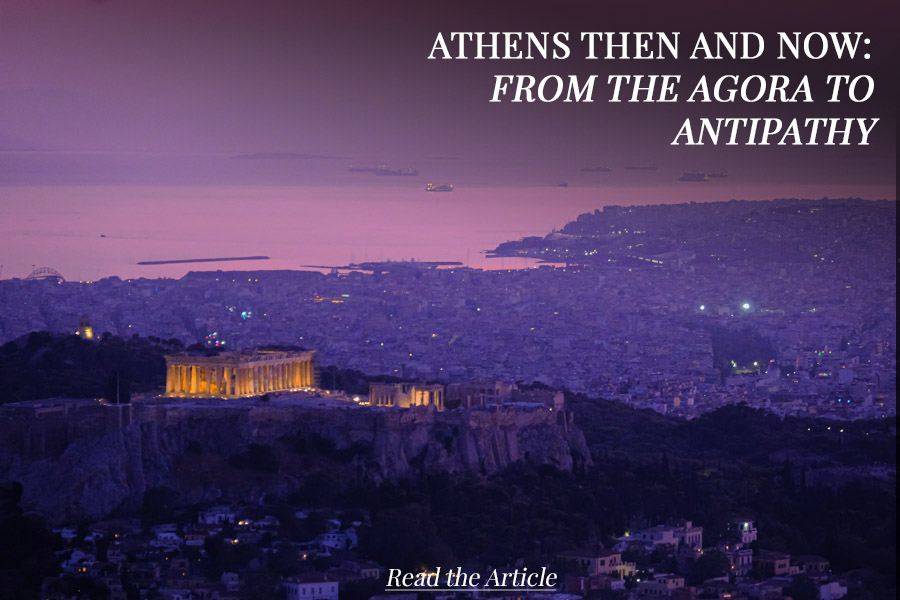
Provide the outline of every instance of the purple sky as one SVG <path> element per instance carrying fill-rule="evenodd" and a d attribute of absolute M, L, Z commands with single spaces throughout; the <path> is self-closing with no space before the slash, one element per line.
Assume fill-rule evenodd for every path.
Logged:
<path fill-rule="evenodd" d="M 604 1 L 432 2 L 423 0 L 328 2 L 289 0 L 0 0 L 0 263 L 4 277 L 25 277 L 34 265 L 54 266 L 70 278 L 181 275 L 191 266 L 137 267 L 136 261 L 234 255 L 269 255 L 273 259 L 260 264 L 208 264 L 207 268 L 285 268 L 383 258 L 464 261 L 484 267 L 480 251 L 525 235 L 542 235 L 583 213 L 609 204 L 640 204 L 804 196 L 895 198 L 897 23 L 878 0 L 752 3 Z M 682 31 L 683 53 L 698 31 L 863 31 L 872 60 L 779 62 L 775 61 L 428 61 L 438 31 L 568 31 L 576 41 L 580 31 Z M 875 97 L 865 105 L 825 105 L 796 105 L 608 104 L 600 90 L 595 104 L 490 104 L 495 73 L 600 75 L 681 73 L 692 83 L 701 69 L 711 74 L 734 73 L 810 74 L 816 83 L 829 73 L 872 74 L 878 82 Z M 670 147 L 670 142 L 686 116 L 880 116 L 869 147 Z M 421 178 L 381 177 L 348 173 L 348 165 L 416 167 Z M 704 183 L 677 183 L 682 170 L 728 171 L 728 178 Z M 239 160 L 234 154 L 298 153 L 312 158 Z M 427 194 L 421 189 L 427 181 L 456 184 L 455 194 Z M 623 171 L 628 164 L 657 164 L 658 171 Z M 612 166 L 611 173 L 581 173 L 581 166 Z"/>
<path fill-rule="evenodd" d="M 349 163 L 381 162 L 424 167 L 430 157 L 457 157 L 466 160 L 462 175 L 484 183 L 506 184 L 533 176 L 559 180 L 582 165 L 652 163 L 675 169 L 725 169 L 746 181 L 893 185 L 895 177 L 896 36 L 880 2 L 755 3 L 740 9 L 734 3 L 566 2 L 497 3 L 240 1 L 218 0 L 90 1 L 70 0 L 4 0 L 0 6 L 0 151 L 39 150 L 40 154 L 0 156 L 0 184 L 130 183 L 308 183 L 309 171 L 240 165 L 223 158 L 238 153 L 289 152 L 339 156 L 341 170 Z M 461 30 L 570 31 L 575 39 L 578 31 L 683 31 L 685 46 L 698 28 L 705 31 L 860 30 L 872 39 L 870 61 L 780 63 L 747 60 L 739 64 L 653 61 L 426 61 L 436 33 Z M 729 106 L 575 104 L 517 105 L 488 103 L 493 73 L 651 73 L 682 72 L 689 80 L 699 67 L 711 72 L 808 72 L 820 78 L 825 73 L 868 73 L 877 77 L 876 97 L 858 106 Z M 685 115 L 881 116 L 869 148 L 672 148 L 668 144 Z M 178 160 L 148 160 L 143 153 L 174 153 Z M 183 155 L 221 156 L 219 163 L 197 162 Z"/>

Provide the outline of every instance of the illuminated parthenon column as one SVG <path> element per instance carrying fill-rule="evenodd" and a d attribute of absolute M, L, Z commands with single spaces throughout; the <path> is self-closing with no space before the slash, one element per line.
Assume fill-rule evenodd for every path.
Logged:
<path fill-rule="evenodd" d="M 315 351 L 245 351 L 224 353 L 214 356 L 193 356 L 187 353 L 166 356 L 166 396 L 177 397 L 211 397 L 232 398 L 259 395 L 266 393 L 301 389 L 315 386 Z"/>

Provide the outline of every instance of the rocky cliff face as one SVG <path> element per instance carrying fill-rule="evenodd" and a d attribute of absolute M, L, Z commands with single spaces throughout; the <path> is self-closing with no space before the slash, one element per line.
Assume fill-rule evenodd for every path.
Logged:
<path fill-rule="evenodd" d="M 591 460 L 582 433 L 572 425 L 570 413 L 543 409 L 530 411 L 500 410 L 438 413 L 425 409 L 404 410 L 324 409 L 261 405 L 240 408 L 183 406 L 172 405 L 136 407 L 133 421 L 121 429 L 73 441 L 58 457 L 28 460 L 9 448 L 0 452 L 0 480 L 20 481 L 24 489 L 22 504 L 26 510 L 38 512 L 54 523 L 100 518 L 139 509 L 145 490 L 159 485 L 178 491 L 182 503 L 244 501 L 269 493 L 287 495 L 307 478 L 308 462 L 291 450 L 302 439 L 324 440 L 336 451 L 351 449 L 340 475 L 375 484 L 399 477 L 439 470 L 489 475 L 519 460 L 568 470 Z M 227 457 L 246 451 L 249 444 L 265 444 L 284 457 L 275 473 L 237 473 L 228 466 Z"/>

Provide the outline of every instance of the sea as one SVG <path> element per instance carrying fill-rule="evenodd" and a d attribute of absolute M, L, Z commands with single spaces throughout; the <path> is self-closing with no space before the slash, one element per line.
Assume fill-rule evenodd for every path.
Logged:
<path fill-rule="evenodd" d="M 152 171 L 127 172 L 120 178 L 89 172 L 82 181 L 68 172 L 66 177 L 23 177 L 20 171 L 0 180 L 0 278 L 26 277 L 34 268 L 53 267 L 68 280 L 93 280 L 113 275 L 125 278 L 181 277 L 190 270 L 326 269 L 360 262 L 393 260 L 456 261 L 475 268 L 496 269 L 531 268 L 539 265 L 534 259 L 490 258 L 484 253 L 503 242 L 529 236 L 542 236 L 583 214 L 606 206 L 785 198 L 855 197 L 896 199 L 895 186 L 845 186 L 837 184 L 756 184 L 731 177 L 702 183 L 677 182 L 676 169 L 643 172 L 581 173 L 577 170 L 536 181 L 494 183 L 483 177 L 453 178 L 453 169 L 445 166 L 441 177 L 389 177 L 347 173 L 346 161 L 327 162 L 335 177 L 284 178 L 264 176 L 270 161 L 261 160 L 248 167 L 264 173 L 244 179 L 206 173 L 203 178 L 152 177 Z M 268 256 L 269 260 L 185 264 L 137 265 L 141 262 L 235 256 Z M 453 193 L 428 193 L 423 188 L 426 183 L 455 184 Z M 34 163 L 7 157 L 0 166 L 22 169 Z M 286 169 L 282 160 L 273 172 Z M 118 173 L 112 164 L 107 172 Z"/>

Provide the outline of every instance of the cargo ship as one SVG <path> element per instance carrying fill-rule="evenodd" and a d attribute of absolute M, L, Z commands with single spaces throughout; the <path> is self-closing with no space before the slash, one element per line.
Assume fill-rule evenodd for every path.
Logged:
<path fill-rule="evenodd" d="M 419 176 L 419 172 L 414 169 L 389 169 L 384 167 L 380 167 L 374 172 L 378 176 Z"/>
<path fill-rule="evenodd" d="M 425 187 L 425 192 L 450 192 L 454 191 L 453 185 L 439 185 L 435 186 L 433 183 L 428 183 Z"/>
<path fill-rule="evenodd" d="M 600 166 L 596 167 L 584 167 L 579 170 L 582 172 L 611 172 L 612 170 L 611 168 L 604 166 Z"/>
<path fill-rule="evenodd" d="M 557 187 L 568 187 L 568 183 L 566 182 L 561 182 L 557 184 Z"/>
<path fill-rule="evenodd" d="M 687 182 L 709 182 L 709 177 L 706 173 L 700 172 L 683 172 L 681 176 L 678 179 L 678 181 Z"/>

